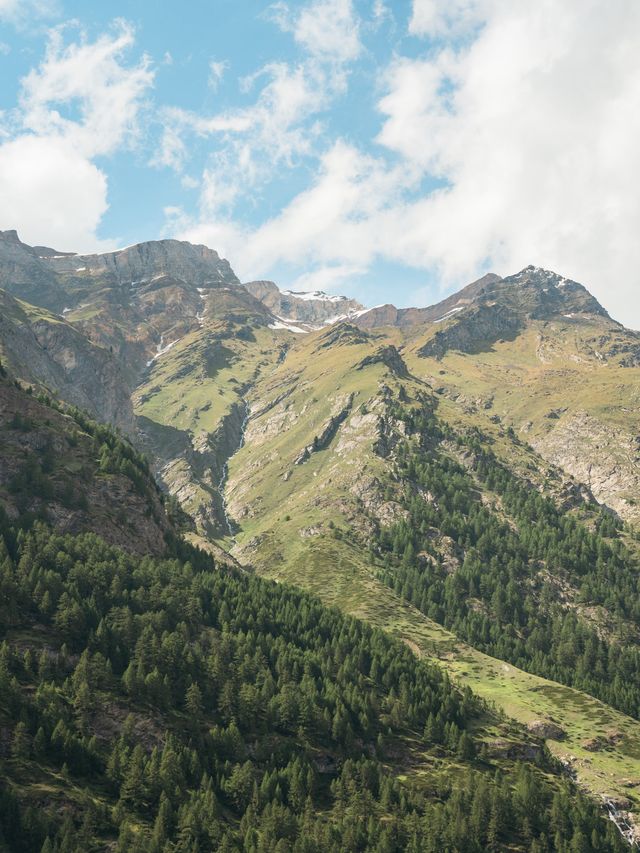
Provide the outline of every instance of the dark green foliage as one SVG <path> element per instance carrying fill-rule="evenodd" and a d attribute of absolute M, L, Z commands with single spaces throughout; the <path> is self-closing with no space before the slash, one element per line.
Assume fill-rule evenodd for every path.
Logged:
<path fill-rule="evenodd" d="M 145 458 L 132 446 L 130 442 L 122 438 L 112 427 L 100 424 L 94 421 L 85 413 L 76 408 L 71 408 L 66 411 L 84 432 L 92 436 L 95 452 L 99 462 L 99 470 L 104 473 L 121 474 L 129 478 L 141 495 L 147 494 L 153 483 L 148 464 Z"/>
<path fill-rule="evenodd" d="M 399 453 L 398 478 L 406 483 L 404 502 L 410 518 L 381 533 L 379 545 L 387 558 L 383 578 L 398 592 L 432 618 L 480 649 L 529 671 L 585 691 L 640 719 L 640 650 L 628 637 L 630 624 L 640 627 L 640 574 L 634 560 L 615 536 L 619 527 L 612 515 L 601 513 L 593 531 L 501 465 L 478 432 L 460 437 L 445 430 L 427 406 L 422 412 L 397 410 L 418 440 L 406 444 Z M 608 641 L 574 611 L 562 606 L 565 586 L 576 590 L 576 604 L 602 606 L 615 626 L 615 641 Z M 477 485 L 498 496 L 502 515 L 482 502 Z M 447 537 L 448 549 L 459 564 L 452 572 L 443 556 L 441 536 Z M 455 460 L 456 455 L 465 456 L 465 466 Z"/>
<path fill-rule="evenodd" d="M 29 400 L 19 383 L 10 383 L 0 376 L 3 390 L 10 388 L 9 404 L 17 408 L 4 422 L 5 428 L 14 433 L 37 433 L 31 438 L 12 435 L 7 453 L 16 455 L 17 470 L 5 485 L 17 514 L 19 525 L 27 530 L 36 519 L 48 520 L 50 503 L 56 502 L 71 510 L 89 511 L 88 494 L 95 478 L 115 474 L 128 478 L 139 495 L 150 499 L 147 512 L 161 527 L 160 509 L 155 500 L 165 501 L 154 481 L 146 459 L 126 440 L 110 427 L 98 424 L 78 409 L 64 406 L 44 393 L 37 394 L 36 400 Z M 185 528 L 184 516 L 175 503 L 169 502 L 170 517 L 169 524 L 176 523 Z M 128 522 L 127 508 L 122 506 L 122 526 Z M 50 409 L 62 416 L 54 418 Z"/>
<path fill-rule="evenodd" d="M 360 622 L 325 608 L 311 597 L 254 577 L 215 570 L 208 556 L 182 545 L 184 561 L 133 558 L 106 545 L 94 535 L 60 536 L 37 524 L 29 534 L 11 532 L 5 519 L 0 555 L 1 629 L 8 639 L 0 647 L 0 722 L 12 727 L 12 754 L 0 764 L 6 782 L 0 792 L 0 850 L 103 851 L 111 840 L 119 851 L 336 851 L 478 851 L 490 849 L 572 850 L 575 837 L 587 838 L 586 850 L 623 850 L 613 830 L 568 783 L 550 785 L 536 767 L 524 766 L 508 779 L 475 761 L 476 746 L 468 727 L 484 709 L 469 691 L 457 691 L 439 669 L 420 663 L 403 645 Z M 431 777 L 427 785 L 401 784 L 376 756 L 424 733 L 426 747 L 466 767 L 463 783 Z M 58 808 L 30 809 L 22 785 L 34 772 L 53 774 L 89 795 L 65 815 Z M 47 642 L 24 654 L 13 640 L 26 627 L 39 630 Z M 118 731 L 107 721 L 124 720 Z"/>

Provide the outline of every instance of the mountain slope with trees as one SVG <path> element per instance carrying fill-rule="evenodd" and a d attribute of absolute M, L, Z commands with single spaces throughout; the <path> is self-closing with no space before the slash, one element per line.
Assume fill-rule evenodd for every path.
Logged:
<path fill-rule="evenodd" d="M 338 704 L 320 705 L 332 719 L 278 730 L 268 697 L 259 707 L 265 727 L 245 732 L 234 709 L 249 763 L 270 727 L 327 782 L 357 750 L 393 780 L 400 775 L 423 800 L 394 814 L 382 807 L 365 812 L 407 845 L 407 820 L 433 825 L 463 811 L 487 812 L 461 797 L 460 777 L 490 781 L 497 767 L 514 783 L 513 759 L 533 757 L 544 739 L 543 765 L 553 788 L 557 769 L 547 749 L 595 800 L 633 821 L 640 808 L 640 747 L 637 598 L 639 469 L 636 413 L 640 371 L 638 334 L 615 322 L 582 285 L 533 266 L 506 278 L 488 275 L 430 309 L 354 309 L 350 319 L 313 329 L 338 298 L 296 294 L 306 319 L 303 329 L 276 316 L 268 305 L 284 304 L 272 282 L 246 289 L 216 252 L 176 241 L 155 241 L 104 255 L 80 256 L 25 246 L 12 231 L 0 237 L 1 352 L 30 395 L 8 382 L 0 389 L 24 400 L 25 418 L 4 417 L 1 497 L 6 509 L 10 559 L 20 567 L 25 536 L 39 536 L 37 549 L 49 548 L 36 521 L 49 525 L 61 554 L 89 566 L 98 552 L 103 573 L 118 575 L 121 562 L 142 586 L 110 589 L 104 600 L 77 601 L 69 620 L 88 630 L 82 648 L 72 652 L 53 613 L 25 612 L 45 581 L 14 600 L 19 644 L 30 619 L 36 619 L 35 637 L 71 654 L 55 687 L 64 693 L 76 656 L 92 648 L 106 612 L 128 610 L 126 636 L 106 651 L 114 678 L 100 682 L 101 696 L 134 716 L 142 706 L 150 733 L 157 716 L 164 731 L 182 735 L 187 699 L 164 688 L 173 675 L 156 655 L 166 630 L 207 653 L 224 626 L 209 598 L 190 598 L 198 628 L 166 627 L 178 607 L 160 594 L 172 573 L 198 588 L 203 577 L 242 578 L 219 568 L 223 562 L 309 591 L 329 606 L 385 632 L 402 661 L 409 651 L 451 678 L 451 689 L 496 702 L 465 722 L 414 717 L 393 721 L 381 697 L 403 692 L 365 669 L 360 699 L 341 680 L 335 699 L 351 710 L 349 743 L 337 738 L 345 721 L 334 723 Z M 210 779 L 218 810 L 219 843 L 261 849 L 261 835 L 244 835 L 238 806 L 225 792 L 225 771 Z M 95 837 L 129 833 L 120 845 L 150 844 L 145 798 L 132 809 L 126 800 Z M 330 785 L 320 784 L 309 809 L 331 827 L 318 843 L 331 848 L 334 830 L 353 810 L 336 809 Z M 267 664 L 246 671 L 281 686 L 269 646 L 288 630 L 284 615 L 261 646 Z M 208 716 L 203 729 L 230 725 L 211 682 L 197 682 Z M 532 845 L 538 832 L 516 822 L 492 844 Z M 277 805 L 292 811 L 299 828 L 268 844 L 300 845 L 299 816 L 288 801 L 282 781 Z M 133 444 L 67 405 L 88 400 L 92 415 L 121 428 Z M 316 671 L 340 669 L 326 645 L 314 649 Z M 38 686 L 12 657 L 9 669 L 29 696 Z M 413 846 L 462 844 L 427 832 Z M 219 558 L 216 565 L 179 539 L 178 531 Z M 111 547 L 143 555 L 141 574 Z M 107 392 L 91 401 L 94 374 L 108 377 Z M 181 807 L 173 801 L 164 821 L 175 835 Z M 136 631 L 151 624 L 139 667 Z M 258 759 L 252 775 L 259 780 L 275 766 Z M 103 798 L 111 810 L 121 798 L 113 784 Z M 86 529 L 109 543 L 77 540 Z M 578 845 L 573 825 L 560 843 Z M 251 620 L 237 629 L 256 641 Z M 195 674 L 188 653 L 178 670 Z M 531 729 L 512 729 L 503 713 Z M 109 763 L 99 743 L 96 761 Z M 474 741 L 459 748 L 461 732 Z M 231 585 L 219 593 L 234 599 Z"/>
<path fill-rule="evenodd" d="M 440 669 L 420 661 L 400 642 L 293 589 L 215 565 L 211 557 L 174 537 L 164 558 L 134 555 L 108 544 L 95 533 L 59 534 L 46 523 L 52 493 L 39 492 L 43 512 L 37 521 L 28 509 L 0 520 L 0 729 L 2 733 L 0 804 L 0 846 L 9 851 L 68 851 L 319 850 L 501 850 L 623 850 L 617 831 L 571 783 L 538 740 L 516 728 L 468 691 L 456 688 Z M 484 738 L 490 729 L 502 731 L 521 761 L 490 758 Z M 73 435 L 82 416 L 66 416 L 51 408 Z M 103 446 L 120 446 L 103 427 Z M 128 550 L 138 550 L 137 534 L 131 530 Z M 13 386 L 29 411 L 30 395 Z M 94 443 L 93 456 L 104 454 Z"/>

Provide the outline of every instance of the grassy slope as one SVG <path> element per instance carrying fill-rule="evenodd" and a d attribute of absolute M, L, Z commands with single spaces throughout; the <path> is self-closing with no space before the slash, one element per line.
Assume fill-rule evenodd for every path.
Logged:
<path fill-rule="evenodd" d="M 486 423 L 489 417 L 496 415 L 549 459 L 555 461 L 554 438 L 572 429 L 576 417 L 589 418 L 588 426 L 580 433 L 580 453 L 573 461 L 571 473 L 587 478 L 590 470 L 580 462 L 579 456 L 590 456 L 605 479 L 619 469 L 622 476 L 609 495 L 612 505 L 629 521 L 640 524 L 640 505 L 637 501 L 637 454 L 633 442 L 639 427 L 637 413 L 640 402 L 640 368 L 620 367 L 618 358 L 602 359 L 594 342 L 607 332 L 597 321 L 577 323 L 567 318 L 563 320 L 532 323 L 527 330 L 513 341 L 500 341 L 473 355 L 450 351 L 439 361 L 420 358 L 417 353 L 425 337 L 407 341 L 405 357 L 411 370 L 442 388 L 446 397 L 459 399 L 462 408 L 479 409 L 479 422 Z M 600 500 L 607 500 L 607 495 L 595 493 Z M 606 444 L 606 459 L 601 458 Z"/>
<path fill-rule="evenodd" d="M 338 342 L 327 348 L 321 346 L 327 331 L 299 337 L 286 331 L 254 330 L 256 341 L 225 337 L 222 350 L 216 343 L 216 326 L 190 334 L 152 365 L 145 383 L 138 389 L 137 411 L 158 422 L 188 430 L 195 436 L 212 432 L 233 404 L 244 397 L 252 409 L 244 447 L 231 458 L 227 494 L 229 508 L 240 529 L 222 543 L 262 573 L 303 586 L 322 598 L 401 637 L 419 654 L 438 657 L 450 673 L 524 723 L 545 717 L 559 722 L 568 734 L 562 743 L 548 742 L 554 752 L 572 762 L 582 782 L 594 793 L 627 797 L 640 812 L 640 795 L 627 783 L 640 780 L 640 724 L 577 691 L 543 680 L 473 650 L 414 609 L 377 580 L 369 557 L 349 531 L 366 535 L 367 513 L 384 513 L 384 497 L 378 494 L 374 507 L 362 507 L 362 494 L 375 493 L 388 475 L 388 462 L 372 453 L 377 415 L 385 414 L 380 392 L 382 383 L 397 389 L 401 381 L 412 393 L 425 389 L 425 382 L 446 387 L 439 414 L 457 425 L 478 424 L 495 435 L 494 451 L 520 472 L 544 464 L 526 445 L 516 445 L 488 418 L 495 414 L 518 429 L 523 421 L 534 421 L 532 437 L 550 427 L 545 415 L 555 407 L 586 405 L 597 415 L 628 426 L 623 410 L 611 410 L 608 402 L 633 385 L 637 370 L 605 369 L 592 359 L 572 360 L 567 370 L 565 356 L 574 354 L 570 337 L 560 337 L 565 343 L 555 357 L 563 357 L 563 367 L 538 358 L 539 332 L 533 329 L 517 339 L 472 356 L 449 352 L 442 362 L 418 358 L 415 352 L 425 340 L 393 330 L 375 331 L 365 343 Z M 351 413 L 327 449 L 315 453 L 301 466 L 293 461 L 352 395 Z M 389 341 L 401 347 L 414 379 L 398 378 L 380 363 L 358 370 L 358 363 Z M 615 730 L 624 733 L 623 741 L 605 751 L 587 752 L 583 741 Z M 277 361 L 285 343 L 290 348 L 282 364 Z M 478 399 L 493 401 L 486 411 Z M 339 539 L 331 525 L 345 532 Z"/>
<path fill-rule="evenodd" d="M 311 459 L 300 467 L 292 464 L 297 452 L 312 440 L 339 400 L 354 393 L 353 412 L 363 403 L 375 410 L 380 384 L 405 385 L 411 394 L 425 387 L 414 379 L 399 379 L 379 363 L 358 371 L 353 366 L 381 345 L 379 339 L 355 346 L 340 346 L 318 353 L 319 333 L 297 341 L 278 371 L 251 393 L 252 416 L 245 446 L 231 461 L 228 495 L 231 512 L 241 525 L 236 546 L 237 555 L 271 577 L 292 582 L 404 639 L 417 653 L 437 657 L 452 675 L 523 723 L 546 717 L 559 723 L 568 734 L 564 742 L 549 742 L 550 749 L 573 765 L 581 781 L 592 793 L 629 798 L 633 809 L 640 811 L 640 792 L 628 782 L 640 783 L 640 724 L 579 691 L 549 682 L 473 650 L 402 600 L 377 580 L 369 556 L 350 533 L 362 508 L 352 490 L 355 482 L 371 477 L 385 479 L 388 463 L 371 453 L 372 434 L 365 424 L 353 429 L 351 415 L 328 449 L 312 454 Z M 528 470 L 533 462 L 544 468 L 544 462 L 525 445 L 516 445 L 488 420 L 488 412 L 444 400 L 439 414 L 457 423 L 480 423 L 495 434 L 494 451 L 518 470 Z M 584 740 L 616 731 L 624 734 L 622 741 L 605 751 L 589 752 L 582 745 Z M 491 376 L 496 395 L 501 387 L 505 397 L 517 392 L 505 387 L 495 369 L 498 356 L 488 352 L 484 376 L 486 389 Z M 445 368 L 436 361 L 408 358 L 411 368 L 418 367 L 426 380 Z M 480 396 L 478 379 L 471 366 L 459 374 L 468 382 L 459 389 Z M 472 358 L 453 354 L 445 365 L 450 374 L 456 365 L 472 365 Z M 288 397 L 264 414 L 258 414 L 269 403 L 285 393 Z M 329 522 L 345 532 L 338 539 Z M 523 342 L 521 359 L 526 362 L 528 349 Z M 347 442 L 344 433 L 351 428 L 353 441 Z M 390 336 L 399 343 L 397 331 Z"/>

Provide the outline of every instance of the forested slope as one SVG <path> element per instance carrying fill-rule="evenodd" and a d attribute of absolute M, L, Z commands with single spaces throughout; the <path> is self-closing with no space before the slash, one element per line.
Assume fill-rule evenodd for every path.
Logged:
<path fill-rule="evenodd" d="M 217 568 L 209 556 L 172 537 L 163 556 L 140 556 L 108 544 L 94 532 L 58 533 L 46 521 L 50 492 L 39 494 L 41 521 L 24 511 L 0 521 L 0 681 L 1 843 L 6 851 L 171 851 L 470 850 L 621 850 L 624 842 L 595 805 L 580 794 L 538 740 L 520 730 L 466 690 L 455 687 L 438 667 L 421 662 L 400 642 L 293 589 L 238 572 Z M 490 757 L 484 739 L 498 730 L 511 746 L 501 757 Z M 82 428 L 80 416 L 68 421 L 72 429 Z M 103 444 L 119 446 L 105 434 Z"/>

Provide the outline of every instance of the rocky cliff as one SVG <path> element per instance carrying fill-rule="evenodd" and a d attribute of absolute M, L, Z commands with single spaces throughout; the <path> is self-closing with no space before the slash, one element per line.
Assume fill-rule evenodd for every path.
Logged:
<path fill-rule="evenodd" d="M 13 298 L 0 289 L 0 353 L 3 361 L 16 377 L 36 386 L 45 388 L 62 399 L 87 411 L 100 422 L 112 424 L 131 436 L 134 432 L 134 420 L 130 388 L 118 362 L 112 352 L 94 344 L 77 329 L 59 317 Z"/>
<path fill-rule="evenodd" d="M 322 291 L 303 292 L 281 291 L 273 281 L 252 281 L 244 284 L 245 288 L 268 307 L 271 312 L 277 317 L 317 326 L 351 318 L 366 309 L 358 302 L 345 296 L 327 294 Z"/>
<path fill-rule="evenodd" d="M 239 283 L 228 261 L 220 258 L 217 252 L 203 245 L 194 245 L 188 242 L 167 239 L 141 243 L 119 250 L 98 254 L 82 255 L 58 254 L 41 256 L 40 260 L 58 274 L 71 275 L 80 272 L 95 276 L 106 276 L 119 284 L 135 285 L 148 281 L 156 276 L 168 275 L 181 279 L 195 287 L 207 287 Z"/>

